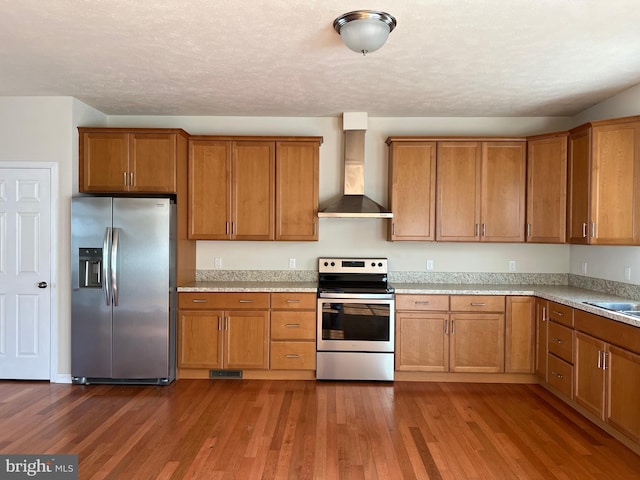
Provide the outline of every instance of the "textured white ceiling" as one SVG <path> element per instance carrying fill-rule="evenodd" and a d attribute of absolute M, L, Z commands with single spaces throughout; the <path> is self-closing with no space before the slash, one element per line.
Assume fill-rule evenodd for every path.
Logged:
<path fill-rule="evenodd" d="M 640 82 L 640 0 L 372 0 L 368 2 L 345 0 L 225 0 L 159 1 L 135 0 L 0 0 L 0 96 L 32 95 L 73 96 L 110 115 L 334 116 L 346 111 L 364 111 L 373 116 L 541 116 L 572 115 Z M 347 49 L 331 26 L 338 15 L 359 9 L 383 10 L 396 17 L 398 25 L 383 48 L 364 57 Z"/>

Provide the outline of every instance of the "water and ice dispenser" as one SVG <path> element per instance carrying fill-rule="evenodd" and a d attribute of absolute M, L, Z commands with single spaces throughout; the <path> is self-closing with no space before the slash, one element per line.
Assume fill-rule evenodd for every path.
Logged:
<path fill-rule="evenodd" d="M 80 288 L 102 288 L 102 272 L 103 252 L 103 248 L 79 248 L 79 278 Z"/>

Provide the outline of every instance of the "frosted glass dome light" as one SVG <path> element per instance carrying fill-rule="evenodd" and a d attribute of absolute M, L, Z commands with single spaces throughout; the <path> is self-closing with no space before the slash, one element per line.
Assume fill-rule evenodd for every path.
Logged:
<path fill-rule="evenodd" d="M 387 13 L 383 12 L 367 10 L 348 12 L 335 19 L 333 25 L 335 30 L 341 37 L 346 46 L 353 51 L 364 55 L 375 51 L 382 47 L 386 41 L 390 32 L 395 28 L 397 23 L 395 18 Z"/>

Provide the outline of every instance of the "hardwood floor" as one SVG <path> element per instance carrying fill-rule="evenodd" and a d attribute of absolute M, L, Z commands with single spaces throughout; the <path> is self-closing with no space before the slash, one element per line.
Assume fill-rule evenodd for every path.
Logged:
<path fill-rule="evenodd" d="M 391 384 L 294 381 L 227 380 L 180 380 L 167 387 L 113 386 L 80 386 L 31 382 L 0 382 L 0 451 L 4 453 L 78 453 L 80 479 L 381 479 L 640 479 L 640 457 L 537 385 L 511 385 L 401 382 Z"/>

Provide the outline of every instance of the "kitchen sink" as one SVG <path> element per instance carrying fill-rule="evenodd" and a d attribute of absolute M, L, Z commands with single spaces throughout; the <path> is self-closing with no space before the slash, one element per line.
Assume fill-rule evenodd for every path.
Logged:
<path fill-rule="evenodd" d="M 640 302 L 582 302 L 588 305 L 595 306 L 601 308 L 628 315 L 636 316 L 640 317 Z"/>

